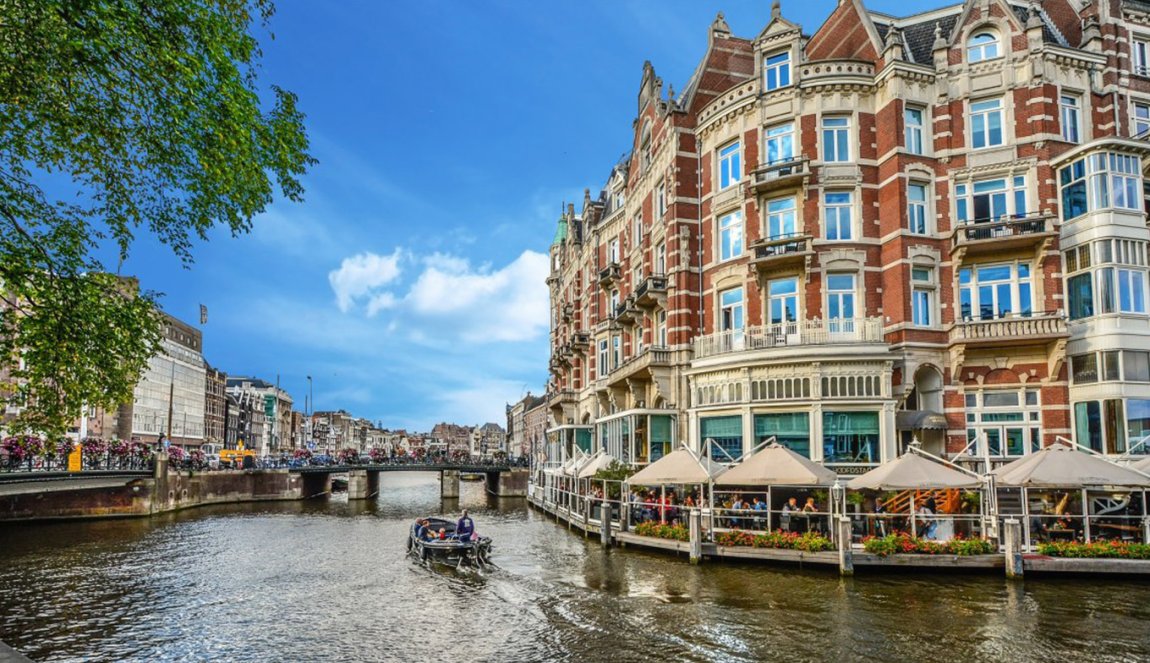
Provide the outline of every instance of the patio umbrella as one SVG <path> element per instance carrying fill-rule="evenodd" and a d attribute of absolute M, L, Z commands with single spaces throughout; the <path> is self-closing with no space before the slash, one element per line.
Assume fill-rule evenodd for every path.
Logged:
<path fill-rule="evenodd" d="M 828 486 L 834 484 L 837 477 L 836 473 L 779 444 L 771 443 L 714 479 L 716 486 L 762 486 L 781 485 L 804 486 Z"/>
<path fill-rule="evenodd" d="M 598 471 L 608 468 L 612 463 L 617 462 L 615 458 L 609 454 L 602 452 L 589 459 L 578 471 L 577 477 L 583 479 L 593 477 Z"/>
<path fill-rule="evenodd" d="M 977 488 L 983 483 L 978 477 L 969 475 L 927 458 L 917 453 L 910 452 L 849 481 L 846 488 L 854 490 L 919 490 Z"/>
<path fill-rule="evenodd" d="M 715 462 L 708 458 L 695 455 L 691 450 L 684 447 L 655 461 L 628 479 L 626 483 L 630 485 L 673 485 L 708 484 L 726 468 L 723 464 Z"/>
<path fill-rule="evenodd" d="M 1131 464 L 1129 467 L 1135 470 L 1145 473 L 1150 474 L 1150 456 L 1148 456 Z"/>
<path fill-rule="evenodd" d="M 1083 488 L 1089 486 L 1115 486 L 1145 488 L 1150 487 L 1150 478 L 1138 472 L 1096 456 L 1082 452 L 1062 444 L 1055 444 L 993 470 L 996 481 L 1000 486 L 1036 488 Z"/>

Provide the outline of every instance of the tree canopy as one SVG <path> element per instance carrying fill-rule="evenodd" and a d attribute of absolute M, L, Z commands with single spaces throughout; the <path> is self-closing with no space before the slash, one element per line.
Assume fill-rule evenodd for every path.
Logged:
<path fill-rule="evenodd" d="M 289 201 L 302 200 L 300 177 L 313 162 L 296 96 L 274 85 L 261 85 L 258 75 L 261 53 L 255 30 L 266 30 L 274 9 L 270 0 L 0 0 L 0 370 L 12 378 L 1 397 L 24 409 L 17 426 L 54 434 L 64 431 L 84 405 L 111 407 L 128 399 L 149 357 L 158 352 L 162 328 L 153 291 L 136 292 L 132 282 L 113 276 L 97 256 L 111 254 L 124 262 L 136 236 L 147 232 L 172 249 L 180 264 L 191 265 L 193 245 L 217 225 L 242 234 L 278 194 Z"/>

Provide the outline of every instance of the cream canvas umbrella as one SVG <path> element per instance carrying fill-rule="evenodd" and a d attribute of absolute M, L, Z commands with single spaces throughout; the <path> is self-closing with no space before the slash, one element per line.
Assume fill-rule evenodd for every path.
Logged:
<path fill-rule="evenodd" d="M 606 469 L 617 460 L 612 456 L 604 452 L 600 452 L 582 465 L 577 474 L 579 479 L 591 478 L 601 470 Z"/>
<path fill-rule="evenodd" d="M 1079 451 L 1063 444 L 1054 444 L 1034 453 L 1002 466 L 992 471 L 997 484 L 1001 486 L 1033 488 L 1083 488 L 1093 486 L 1109 486 L 1143 488 L 1150 488 L 1150 478 L 1136 471 L 1096 456 Z"/>
<path fill-rule="evenodd" d="M 768 445 L 720 475 L 715 481 L 716 486 L 761 486 L 780 485 L 803 486 L 828 486 L 834 484 L 837 478 L 836 473 L 806 458 L 784 446 L 773 443 Z"/>
<path fill-rule="evenodd" d="M 1148 456 L 1131 464 L 1129 467 L 1135 470 L 1145 473 L 1150 474 L 1150 456 Z"/>
<path fill-rule="evenodd" d="M 846 488 L 854 490 L 920 490 L 978 488 L 983 482 L 976 476 L 964 473 L 932 460 L 912 451 L 893 461 L 884 464 L 848 482 Z"/>
<path fill-rule="evenodd" d="M 690 449 L 683 447 L 645 467 L 626 481 L 630 485 L 677 485 L 708 484 L 725 469 L 724 465 L 715 462 L 708 458 L 696 456 Z"/>

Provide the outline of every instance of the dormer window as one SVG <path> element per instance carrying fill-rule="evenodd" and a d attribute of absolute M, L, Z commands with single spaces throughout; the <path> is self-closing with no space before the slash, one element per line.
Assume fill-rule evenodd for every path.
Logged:
<path fill-rule="evenodd" d="M 1000 56 L 998 37 L 994 33 L 988 32 L 980 32 L 971 37 L 967 43 L 967 58 L 969 63 L 975 63 L 996 58 Z"/>
<path fill-rule="evenodd" d="M 764 58 L 764 72 L 765 90 L 770 91 L 790 85 L 790 51 L 781 52 L 769 55 Z"/>

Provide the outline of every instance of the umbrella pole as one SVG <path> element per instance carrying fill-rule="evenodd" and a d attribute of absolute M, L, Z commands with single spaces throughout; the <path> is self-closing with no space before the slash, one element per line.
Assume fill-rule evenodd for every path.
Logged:
<path fill-rule="evenodd" d="M 666 494 L 666 486 L 661 484 L 661 495 L 659 508 L 660 516 L 660 524 L 665 524 L 665 516 Z"/>
<path fill-rule="evenodd" d="M 917 538 L 917 533 L 916 518 L 914 504 L 915 491 L 911 490 L 909 497 L 909 502 L 911 533 L 913 538 Z"/>
<path fill-rule="evenodd" d="M 772 515 L 771 511 L 773 502 L 772 501 L 772 487 L 768 484 L 767 491 L 767 515 L 766 532 L 772 532 Z"/>
<path fill-rule="evenodd" d="M 1029 507 L 1029 489 L 1023 486 L 1021 489 L 1023 516 L 1024 548 L 1028 550 L 1032 549 L 1032 545 L 1031 535 L 1032 537 Z"/>
<path fill-rule="evenodd" d="M 1088 492 L 1086 488 L 1082 489 L 1084 529 L 1086 543 L 1088 543 L 1092 541 L 1089 517 L 1089 511 Z"/>

